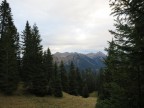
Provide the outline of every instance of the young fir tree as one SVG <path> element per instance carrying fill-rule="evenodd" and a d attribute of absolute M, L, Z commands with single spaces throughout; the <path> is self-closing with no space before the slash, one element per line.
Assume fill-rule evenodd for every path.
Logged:
<path fill-rule="evenodd" d="M 63 91 L 68 93 L 69 92 L 69 88 L 68 79 L 67 72 L 62 61 L 61 62 L 59 68 L 59 70 L 61 74 L 61 79 L 62 89 Z"/>
<path fill-rule="evenodd" d="M 55 62 L 54 66 L 54 70 L 53 83 L 54 81 L 53 85 L 54 89 L 53 87 L 54 92 L 54 96 L 57 97 L 62 97 L 63 96 L 62 92 L 61 79 L 61 74 L 59 70 L 58 69 L 57 63 Z"/>
<path fill-rule="evenodd" d="M 52 95 L 52 83 L 53 69 L 53 58 L 50 50 L 48 47 L 47 51 L 44 52 L 43 58 L 43 62 L 44 72 L 46 73 L 47 81 L 48 85 L 47 83 L 47 93 L 48 95 Z"/>
<path fill-rule="evenodd" d="M 3 93 L 8 95 L 13 93 L 16 90 L 18 81 L 18 76 L 17 59 L 17 47 L 18 47 L 16 43 L 17 43 L 17 41 L 16 39 L 18 36 L 17 30 L 15 26 L 12 18 L 11 9 L 9 5 L 6 0 L 3 0 L 0 6 L 0 91 L 4 92 Z"/>
<path fill-rule="evenodd" d="M 71 62 L 69 76 L 69 94 L 74 95 L 78 96 L 76 95 L 78 95 L 78 90 L 76 76 L 77 78 L 76 74 L 76 70 L 74 65 L 73 62 Z"/>

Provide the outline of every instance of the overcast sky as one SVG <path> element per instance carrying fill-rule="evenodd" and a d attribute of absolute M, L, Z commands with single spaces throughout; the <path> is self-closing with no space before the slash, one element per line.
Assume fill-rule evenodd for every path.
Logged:
<path fill-rule="evenodd" d="M 113 29 L 113 18 L 114 17 L 110 16 L 111 11 L 109 5 L 109 0 L 7 0 L 10 4 L 11 9 L 12 7 L 12 12 L 15 24 L 17 27 L 20 34 L 23 30 L 25 26 L 26 21 L 28 20 L 31 25 L 32 26 L 35 22 L 39 28 L 42 40 L 42 44 L 44 47 L 44 49 L 50 48 L 52 52 L 52 53 L 59 52 L 73 52 L 88 53 L 100 51 L 104 51 L 104 48 L 108 46 L 107 41 L 111 41 L 112 37 L 108 30 Z"/>

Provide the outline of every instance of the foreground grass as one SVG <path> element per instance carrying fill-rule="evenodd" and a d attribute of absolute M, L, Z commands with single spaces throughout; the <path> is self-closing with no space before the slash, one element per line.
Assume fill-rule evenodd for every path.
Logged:
<path fill-rule="evenodd" d="M 96 103 L 96 99 L 95 97 L 83 98 L 79 96 L 72 96 L 66 93 L 63 93 L 64 97 L 63 98 L 47 97 L 43 97 L 27 96 L 0 96 L 0 108 L 94 108 Z"/>

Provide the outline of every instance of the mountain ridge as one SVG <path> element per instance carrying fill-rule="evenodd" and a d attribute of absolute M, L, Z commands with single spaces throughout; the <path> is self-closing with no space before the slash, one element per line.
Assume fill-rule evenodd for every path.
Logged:
<path fill-rule="evenodd" d="M 75 66 L 79 68 L 80 70 L 84 70 L 89 68 L 93 70 L 91 71 L 97 71 L 101 68 L 105 67 L 104 62 L 104 58 L 105 60 L 106 56 L 105 54 L 101 52 L 93 53 L 84 54 L 75 52 L 69 53 L 70 52 L 59 53 L 61 52 L 57 52 L 54 54 L 53 55 L 54 62 L 57 62 L 59 65 L 61 61 L 63 61 L 65 66 L 67 67 L 69 66 L 71 62 L 73 62 Z"/>

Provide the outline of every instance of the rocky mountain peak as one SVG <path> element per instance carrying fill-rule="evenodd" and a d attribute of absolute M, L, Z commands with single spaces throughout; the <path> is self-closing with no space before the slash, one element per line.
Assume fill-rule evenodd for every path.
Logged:
<path fill-rule="evenodd" d="M 90 68 L 95 71 L 105 66 L 103 61 L 104 61 L 103 59 L 107 56 L 101 52 L 95 53 L 83 54 L 75 52 L 73 53 L 71 53 L 67 52 L 63 53 L 58 52 L 53 55 L 54 61 L 55 61 L 59 64 L 62 60 L 64 62 L 65 66 L 69 66 L 72 60 L 76 67 L 77 67 L 81 70 L 83 70 L 89 68 Z"/>

